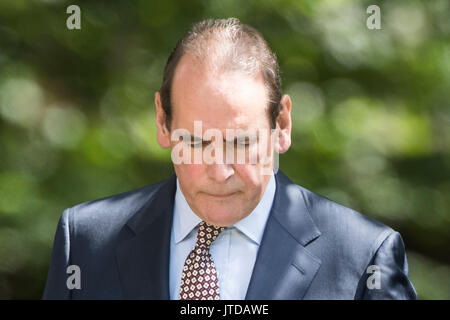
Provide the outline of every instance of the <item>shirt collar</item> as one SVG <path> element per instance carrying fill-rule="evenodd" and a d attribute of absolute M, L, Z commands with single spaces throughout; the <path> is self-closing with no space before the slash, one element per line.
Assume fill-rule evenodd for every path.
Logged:
<path fill-rule="evenodd" d="M 246 236 L 259 245 L 261 242 L 267 220 L 268 220 L 274 197 L 276 188 L 276 184 L 273 172 L 272 173 L 263 196 L 259 203 L 249 215 L 236 223 L 233 227 L 235 227 Z M 180 189 L 178 179 L 176 180 L 177 186 L 174 205 L 174 237 L 175 243 L 178 243 L 184 239 L 202 220 L 192 211 Z"/>
<path fill-rule="evenodd" d="M 176 181 L 177 186 L 176 190 L 174 206 L 174 237 L 175 243 L 179 243 L 181 241 L 202 221 L 192 210 L 188 204 L 180 188 L 178 178 Z"/>

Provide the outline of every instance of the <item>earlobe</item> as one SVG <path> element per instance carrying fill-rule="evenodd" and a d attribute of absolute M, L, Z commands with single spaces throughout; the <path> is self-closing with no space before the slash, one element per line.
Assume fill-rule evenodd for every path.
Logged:
<path fill-rule="evenodd" d="M 278 142 L 276 145 L 276 151 L 281 154 L 286 152 L 289 148 L 291 144 L 291 140 L 290 135 L 288 135 L 285 131 L 281 131 L 280 129 L 279 133 Z"/>
<path fill-rule="evenodd" d="M 167 133 L 160 132 L 158 129 L 157 136 L 157 140 L 159 144 L 162 148 L 168 148 L 171 146 L 170 143 L 170 137 L 167 131 L 165 132 Z"/>

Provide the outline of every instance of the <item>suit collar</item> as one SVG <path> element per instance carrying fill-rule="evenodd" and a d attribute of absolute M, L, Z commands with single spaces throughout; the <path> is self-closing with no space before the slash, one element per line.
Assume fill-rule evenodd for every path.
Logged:
<path fill-rule="evenodd" d="M 161 182 L 155 186 L 154 190 L 150 194 L 147 200 L 141 208 L 137 210 L 127 222 L 127 226 L 136 234 L 137 234 L 145 230 L 150 225 L 162 214 L 169 210 L 173 210 L 174 201 L 174 197 L 176 189 L 176 176 L 174 173 L 170 178 Z"/>
<path fill-rule="evenodd" d="M 307 206 L 305 194 L 299 186 L 295 184 L 285 175 L 279 170 L 276 176 L 277 185 L 280 187 L 277 190 L 274 203 L 272 208 L 273 216 L 294 239 L 303 246 L 305 246 L 313 240 L 320 236 L 321 234 L 311 217 L 308 206 Z"/>
<path fill-rule="evenodd" d="M 262 300 L 283 299 L 290 300 L 303 298 L 321 265 L 320 259 L 307 250 L 306 246 L 321 235 L 321 233 L 310 216 L 304 193 L 300 187 L 293 183 L 279 170 L 276 176 L 277 188 L 272 209 L 257 256 L 254 268 L 246 296 L 250 300 Z"/>
<path fill-rule="evenodd" d="M 125 299 L 169 299 L 169 274 L 170 240 L 173 211 L 173 202 L 175 191 L 175 174 L 171 178 L 161 183 L 157 186 L 141 209 L 137 211 L 122 229 L 119 235 L 116 251 L 117 265 Z"/>

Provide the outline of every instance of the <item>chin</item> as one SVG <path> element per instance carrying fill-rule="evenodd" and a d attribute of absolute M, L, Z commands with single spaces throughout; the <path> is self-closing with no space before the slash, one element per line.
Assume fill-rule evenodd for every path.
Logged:
<path fill-rule="evenodd" d="M 242 219 L 242 213 L 238 210 L 230 208 L 226 206 L 218 206 L 210 205 L 208 211 L 202 214 L 204 220 L 210 224 L 217 226 L 222 226 L 224 227 L 233 225 L 237 222 Z"/>

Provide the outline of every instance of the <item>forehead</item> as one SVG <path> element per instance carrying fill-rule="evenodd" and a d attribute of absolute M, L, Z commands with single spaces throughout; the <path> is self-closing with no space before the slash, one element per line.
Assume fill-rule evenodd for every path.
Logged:
<path fill-rule="evenodd" d="M 172 84 L 172 120 L 175 127 L 189 129 L 193 128 L 194 121 L 202 121 L 203 129 L 214 128 L 221 130 L 228 128 L 234 129 L 265 128 L 269 126 L 268 107 L 268 100 L 263 78 L 261 74 L 249 75 L 239 71 L 227 72 L 217 70 L 213 64 L 200 62 L 190 54 L 185 54 L 181 59 L 176 69 Z"/>

